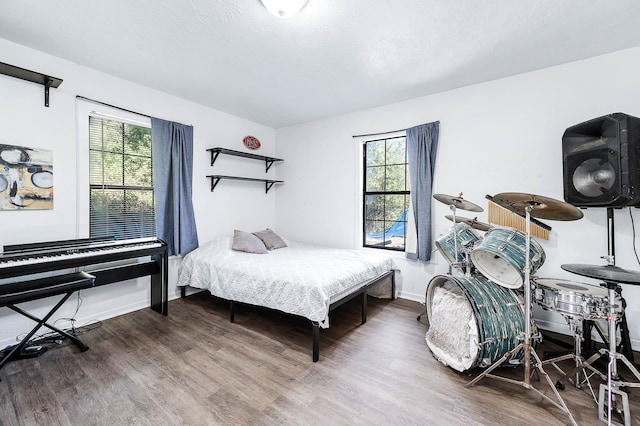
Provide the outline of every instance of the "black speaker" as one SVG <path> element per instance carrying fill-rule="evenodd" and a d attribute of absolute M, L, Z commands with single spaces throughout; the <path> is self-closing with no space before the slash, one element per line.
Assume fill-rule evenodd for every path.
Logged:
<path fill-rule="evenodd" d="M 621 113 L 614 113 L 572 126 L 565 131 L 562 138 L 563 158 L 564 201 L 579 207 L 613 207 L 634 206 L 640 204 L 640 119 Z"/>

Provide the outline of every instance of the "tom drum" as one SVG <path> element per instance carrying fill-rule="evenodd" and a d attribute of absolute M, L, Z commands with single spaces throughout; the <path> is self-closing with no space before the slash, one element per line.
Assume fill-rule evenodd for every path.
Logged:
<path fill-rule="evenodd" d="M 457 223 L 449 229 L 449 231 L 441 235 L 435 242 L 436 246 L 449 263 L 451 266 L 455 263 L 466 261 L 465 249 L 472 249 L 475 244 L 480 240 L 480 236 L 468 225 L 464 223 Z M 458 238 L 456 243 L 455 238 Z M 457 252 L 456 249 L 456 245 L 457 244 Z"/>
<path fill-rule="evenodd" d="M 477 244 L 471 253 L 471 260 L 477 270 L 491 280 L 507 288 L 516 289 L 522 286 L 524 279 L 524 269 L 526 261 L 526 234 L 513 228 L 491 228 L 485 235 L 482 241 Z M 531 237 L 529 254 L 530 270 L 531 275 L 541 267 L 546 258 L 543 248 Z"/>

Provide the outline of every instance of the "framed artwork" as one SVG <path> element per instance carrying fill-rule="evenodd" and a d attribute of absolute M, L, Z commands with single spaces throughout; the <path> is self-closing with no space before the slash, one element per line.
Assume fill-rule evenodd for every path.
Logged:
<path fill-rule="evenodd" d="M 53 209 L 53 178 L 52 151 L 48 150 L 10 145 L 0 144 L 0 210 L 47 209 Z"/>

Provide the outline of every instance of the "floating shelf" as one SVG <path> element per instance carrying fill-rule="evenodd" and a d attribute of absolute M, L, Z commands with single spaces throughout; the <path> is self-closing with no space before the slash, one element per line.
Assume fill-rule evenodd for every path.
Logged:
<path fill-rule="evenodd" d="M 44 86 L 44 106 L 49 108 L 49 90 L 51 87 L 56 88 L 61 84 L 63 80 L 43 74 L 0 62 L 0 73 L 8 76 L 40 84 Z"/>
<path fill-rule="evenodd" d="M 280 180 L 262 179 L 252 178 L 235 176 L 215 175 L 208 175 L 207 177 L 211 179 L 211 192 L 213 192 L 215 188 L 221 179 L 240 180 L 248 181 L 265 182 L 265 193 L 268 193 L 272 186 L 277 183 L 281 183 L 285 182 Z"/>
<path fill-rule="evenodd" d="M 270 168 L 275 162 L 280 162 L 285 160 L 277 158 L 272 157 L 264 156 L 256 154 L 217 147 L 218 148 L 210 148 L 206 150 L 211 152 L 211 166 L 213 166 L 220 153 L 223 154 L 253 159 L 265 161 L 266 170 L 264 171 L 268 172 Z"/>

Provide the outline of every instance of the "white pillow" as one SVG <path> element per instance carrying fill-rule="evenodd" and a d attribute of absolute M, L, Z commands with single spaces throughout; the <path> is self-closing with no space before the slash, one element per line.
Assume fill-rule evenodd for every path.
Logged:
<path fill-rule="evenodd" d="M 267 249 L 264 244 L 259 238 L 254 235 L 250 233 L 238 230 L 234 230 L 234 235 L 232 245 L 232 249 L 238 251 L 257 254 L 264 254 L 268 253 Z"/>

